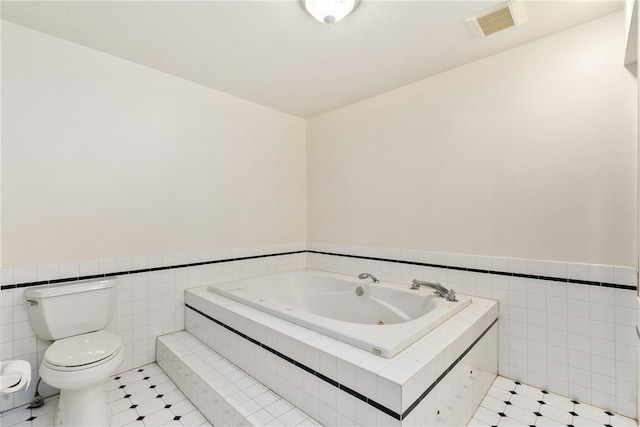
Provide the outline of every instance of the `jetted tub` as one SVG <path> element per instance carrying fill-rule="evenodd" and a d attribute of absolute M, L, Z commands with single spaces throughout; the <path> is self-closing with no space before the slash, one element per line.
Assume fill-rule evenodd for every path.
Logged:
<path fill-rule="evenodd" d="M 410 284 L 374 283 L 369 279 L 361 280 L 356 277 L 310 270 L 293 271 L 207 286 L 208 290 L 249 306 L 387 358 L 392 357 L 466 307 L 471 304 L 471 296 L 457 295 L 458 302 L 449 302 L 433 293 L 433 289 L 424 287 L 419 290 L 410 290 Z"/>

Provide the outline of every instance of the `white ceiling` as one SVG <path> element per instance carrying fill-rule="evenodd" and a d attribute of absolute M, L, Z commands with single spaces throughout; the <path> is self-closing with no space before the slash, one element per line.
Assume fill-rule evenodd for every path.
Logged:
<path fill-rule="evenodd" d="M 2 1 L 3 19 L 96 49 L 303 118 L 311 117 L 580 24 L 623 8 L 622 1 L 533 0 L 525 1 L 529 19 L 526 23 L 482 39 L 474 39 L 464 24 L 464 19 L 503 2 L 497 1 L 397 1 L 361 0 L 355 11 L 342 21 L 329 28 L 309 17 L 298 0 L 263 1 L 47 1 L 21 1 Z"/>

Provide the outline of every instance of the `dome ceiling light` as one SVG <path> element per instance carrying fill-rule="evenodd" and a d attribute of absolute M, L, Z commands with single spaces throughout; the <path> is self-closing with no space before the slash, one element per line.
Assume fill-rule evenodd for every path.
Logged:
<path fill-rule="evenodd" d="M 359 0 L 302 0 L 304 6 L 307 12 L 318 21 L 327 24 L 332 24 L 338 22 L 351 13 Z"/>

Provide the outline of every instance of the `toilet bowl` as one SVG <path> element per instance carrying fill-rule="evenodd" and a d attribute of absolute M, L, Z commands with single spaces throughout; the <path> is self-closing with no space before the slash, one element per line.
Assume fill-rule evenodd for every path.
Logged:
<path fill-rule="evenodd" d="M 40 375 L 47 384 L 60 389 L 59 407 L 56 416 L 56 425 L 83 426 L 95 425 L 106 426 L 111 425 L 112 414 L 108 405 L 105 384 L 105 380 L 115 374 L 124 357 L 121 338 L 108 331 L 98 331 L 89 334 L 85 334 L 55 341 L 46 351 L 40 369 Z"/>
<path fill-rule="evenodd" d="M 37 335 L 42 338 L 54 341 L 45 352 L 39 373 L 43 381 L 52 386 L 60 389 L 59 405 L 55 421 L 55 426 L 111 426 L 112 414 L 107 400 L 106 380 L 115 374 L 124 358 L 124 351 L 121 338 L 114 333 L 103 329 L 111 318 L 115 304 L 115 280 L 110 280 L 74 282 L 70 285 L 64 285 L 37 287 L 24 291 L 28 301 L 31 320 Z"/>

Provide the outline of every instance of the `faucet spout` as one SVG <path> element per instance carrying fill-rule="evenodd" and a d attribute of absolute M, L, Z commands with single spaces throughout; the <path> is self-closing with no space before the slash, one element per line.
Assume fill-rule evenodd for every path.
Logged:
<path fill-rule="evenodd" d="M 358 275 L 359 280 L 360 279 L 365 279 L 370 278 L 372 279 L 374 283 L 379 283 L 379 280 L 373 275 L 369 273 L 362 273 Z"/>
<path fill-rule="evenodd" d="M 451 289 L 447 289 L 439 283 L 437 283 L 426 281 L 422 281 L 414 279 L 412 283 L 411 289 L 420 289 L 420 286 L 426 286 L 431 288 L 435 290 L 434 294 L 435 293 L 444 298 L 448 301 L 457 302 L 455 290 Z"/>

